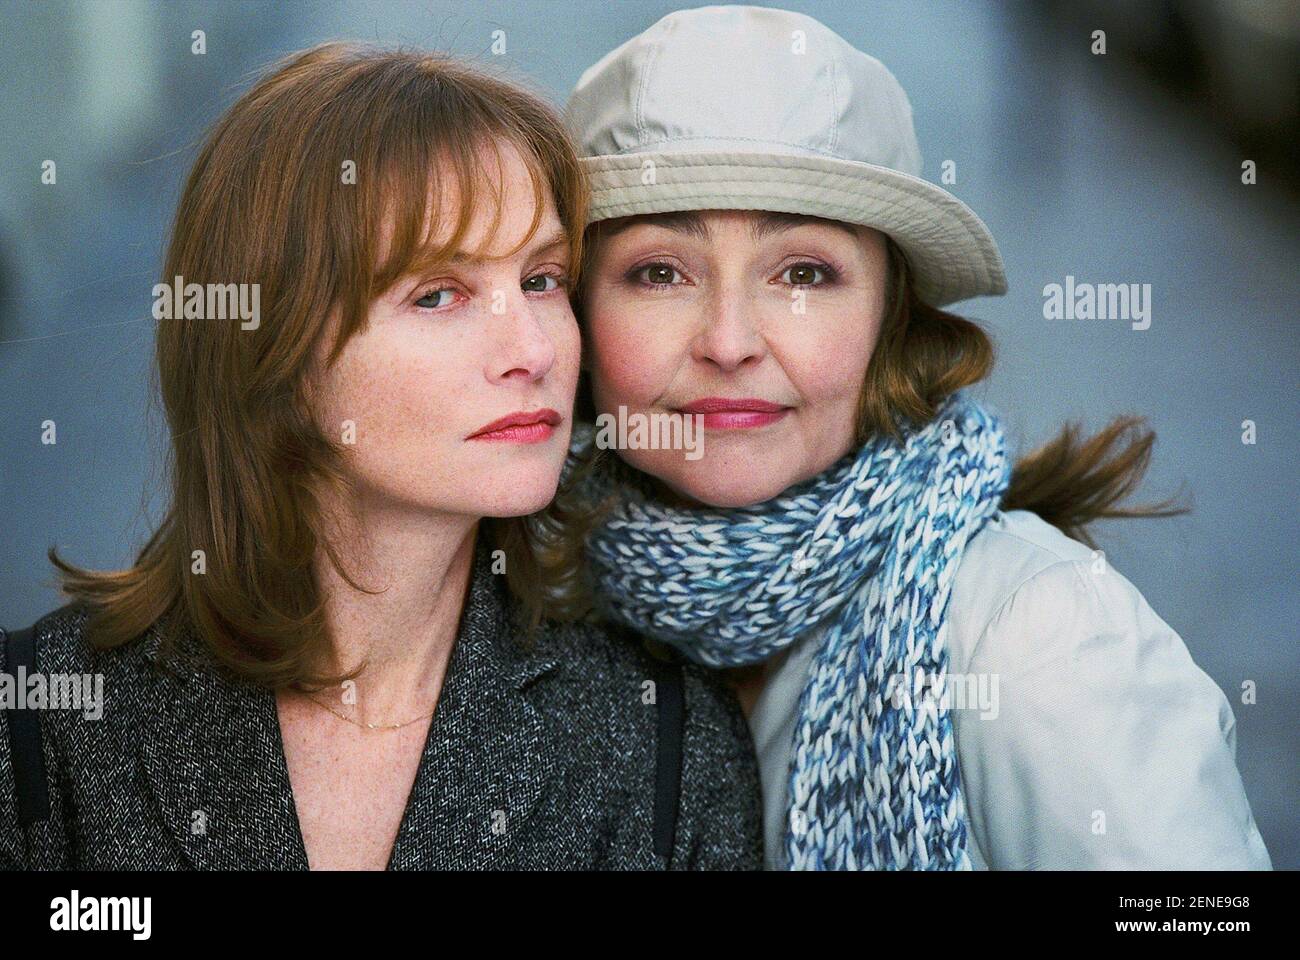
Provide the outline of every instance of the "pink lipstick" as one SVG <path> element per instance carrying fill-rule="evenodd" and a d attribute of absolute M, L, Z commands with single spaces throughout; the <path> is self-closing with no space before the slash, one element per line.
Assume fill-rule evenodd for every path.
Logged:
<path fill-rule="evenodd" d="M 705 428 L 714 429 L 747 428 L 763 426 L 777 421 L 784 417 L 791 408 L 755 398 L 737 398 L 707 397 L 695 401 L 680 408 L 680 412 L 688 414 L 702 414 Z"/>

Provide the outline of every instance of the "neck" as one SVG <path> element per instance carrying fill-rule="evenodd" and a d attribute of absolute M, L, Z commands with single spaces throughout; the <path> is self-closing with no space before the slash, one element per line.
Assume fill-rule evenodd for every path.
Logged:
<path fill-rule="evenodd" d="M 416 511 L 402 505 L 365 499 L 351 508 L 347 522 L 333 522 L 329 543 L 355 587 L 348 583 L 321 549 L 313 565 L 324 602 L 330 642 L 320 660 L 320 670 L 341 674 L 364 667 L 355 680 L 355 705 L 348 708 L 360 723 L 383 722 L 432 708 L 440 691 L 455 640 L 471 573 L 478 520 L 472 517 Z"/>

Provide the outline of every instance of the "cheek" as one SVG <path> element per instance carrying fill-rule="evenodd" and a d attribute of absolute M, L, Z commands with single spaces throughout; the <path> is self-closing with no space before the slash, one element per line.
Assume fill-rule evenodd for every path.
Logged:
<path fill-rule="evenodd" d="M 323 432 L 337 442 L 344 436 L 348 420 L 355 424 L 355 441 L 350 453 L 360 466 L 371 460 L 400 461 L 407 452 L 418 456 L 426 453 L 455 424 L 455 398 L 465 385 L 455 380 L 470 370 L 453 343 L 443 344 L 435 351 L 421 338 L 395 328 L 374 327 L 350 341 L 327 377 L 316 416 Z"/>
<path fill-rule="evenodd" d="M 670 339 L 662 334 L 650 335 L 650 325 L 636 323 L 634 319 L 604 313 L 589 324 L 589 365 L 594 399 L 598 407 L 606 409 L 622 404 L 632 407 L 652 405 L 667 386 L 676 367 L 676 349 Z"/>
<path fill-rule="evenodd" d="M 323 410 L 322 430 L 330 439 L 348 445 L 348 461 L 367 472 L 369 462 L 391 457 L 390 451 L 403 447 L 401 433 L 411 421 L 411 414 L 403 411 L 410 405 L 409 392 L 405 386 L 413 377 L 391 364 L 379 365 L 368 362 L 368 358 L 355 356 L 348 360 L 340 359 L 340 366 L 333 380 L 329 399 Z"/>
<path fill-rule="evenodd" d="M 875 326 L 858 318 L 851 321 L 815 325 L 801 330 L 799 337 L 791 338 L 780 352 L 783 368 L 807 405 L 855 408 L 875 343 Z"/>

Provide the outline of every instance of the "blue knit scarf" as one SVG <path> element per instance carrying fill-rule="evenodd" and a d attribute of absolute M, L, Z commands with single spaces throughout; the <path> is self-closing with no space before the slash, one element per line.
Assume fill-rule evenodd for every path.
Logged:
<path fill-rule="evenodd" d="M 700 664 L 723 668 L 764 662 L 820 624 L 827 625 L 800 701 L 791 762 L 785 865 L 792 869 L 969 869 L 965 817 L 949 709 L 941 696 L 948 657 L 940 636 L 953 577 L 966 543 L 997 510 L 1010 476 L 1002 428 L 994 416 L 959 391 L 950 396 L 930 424 L 906 432 L 903 444 L 883 436 L 773 500 L 747 508 L 693 510 L 670 507 L 635 485 L 620 485 L 616 506 L 587 542 L 597 605 L 603 615 L 666 643 Z M 920 676 L 940 695 L 914 699 Z"/>

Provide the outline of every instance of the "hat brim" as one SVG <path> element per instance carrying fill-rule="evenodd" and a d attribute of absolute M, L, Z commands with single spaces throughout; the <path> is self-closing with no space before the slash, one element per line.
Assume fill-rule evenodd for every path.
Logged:
<path fill-rule="evenodd" d="M 589 222 L 634 215 L 695 210 L 743 209 L 804 214 L 872 227 L 889 235 L 908 257 L 919 297 L 936 307 L 975 296 L 1005 294 L 1007 287 L 1002 259 L 989 229 L 968 206 L 940 187 L 890 168 L 835 158 L 789 154 L 737 152 L 674 152 L 643 152 L 582 158 L 592 191 Z"/>

